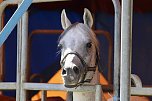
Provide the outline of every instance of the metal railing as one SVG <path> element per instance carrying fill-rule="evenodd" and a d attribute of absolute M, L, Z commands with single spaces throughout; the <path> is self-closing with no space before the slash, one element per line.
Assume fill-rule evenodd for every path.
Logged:
<path fill-rule="evenodd" d="M 36 83 L 27 83 L 26 77 L 28 72 L 27 70 L 28 64 L 27 58 L 28 59 L 27 55 L 28 43 L 27 45 L 28 35 L 28 26 L 28 14 L 27 10 L 31 3 L 51 2 L 58 1 L 62 1 L 60 0 L 22 0 L 4 0 L 0 5 L 0 27 L 2 27 L 2 16 L 3 12 L 8 5 L 19 5 L 19 6 L 14 14 L 0 33 L 0 48 L 18 22 L 17 41 L 17 82 L 0 82 L 0 90 L 16 90 L 16 101 L 25 101 L 26 99 L 26 90 L 67 90 L 78 91 L 82 90 L 89 91 L 95 91 L 96 93 L 96 101 L 101 100 L 97 97 L 102 96 L 97 93 L 101 88 L 101 85 L 91 86 L 92 85 L 84 86 L 85 89 L 80 88 L 74 89 L 68 89 L 63 87 L 63 85 L 59 84 Z M 130 67 L 131 61 L 131 45 L 132 41 L 131 37 L 132 23 L 132 0 L 122 0 L 122 4 L 121 29 L 121 39 L 120 36 L 120 4 L 118 0 L 113 0 L 115 11 L 115 39 L 114 44 L 115 50 L 114 55 L 115 63 L 114 67 L 116 72 L 114 72 L 114 87 L 116 100 L 114 98 L 114 101 L 115 101 L 119 100 L 119 95 L 121 101 L 129 101 L 130 94 L 131 95 L 142 95 L 151 96 L 152 94 L 152 88 L 150 87 L 142 87 L 142 83 L 140 79 L 136 76 L 135 75 L 131 75 L 131 65 Z M 136 86 L 135 87 L 131 87 L 131 82 L 130 78 L 132 77 Z M 120 65 L 121 67 L 121 74 L 120 71 Z M 19 21 L 21 17 L 22 15 L 22 19 Z M 119 82 L 120 84 L 120 89 L 119 86 Z"/>

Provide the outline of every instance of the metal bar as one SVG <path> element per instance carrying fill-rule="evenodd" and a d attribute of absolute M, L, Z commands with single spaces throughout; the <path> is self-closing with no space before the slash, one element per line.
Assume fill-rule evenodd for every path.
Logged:
<path fill-rule="evenodd" d="M 10 4 L 14 4 L 12 5 L 17 4 L 23 0 L 2 0 L 5 1 L 10 2 Z"/>
<path fill-rule="evenodd" d="M 4 61 L 5 57 L 4 47 L 5 49 L 4 45 L 4 43 L 0 48 L 0 81 L 1 83 L 4 79 L 4 75 L 5 77 L 4 72 L 4 63 L 5 59 Z M 0 93 L 1 94 L 2 94 L 1 90 Z M 0 28 L 0 30 L 1 30 L 1 29 Z"/>
<path fill-rule="evenodd" d="M 152 87 L 131 87 L 131 95 L 142 96 L 152 96 Z"/>
<path fill-rule="evenodd" d="M 55 84 L 41 83 L 24 83 L 23 85 L 24 89 L 29 90 L 47 90 L 62 91 L 73 91 L 77 92 L 86 91 L 86 92 L 90 91 L 94 91 L 95 93 L 95 86 L 93 85 L 88 85 L 82 86 L 75 88 L 67 88 L 63 86 L 65 85 L 61 84 Z"/>
<path fill-rule="evenodd" d="M 23 83 L 27 81 L 28 68 L 27 64 L 28 66 L 28 59 L 27 61 L 28 57 L 27 59 L 28 53 L 28 12 L 25 12 L 23 15 L 22 19 L 20 20 L 19 29 L 20 29 L 20 33 L 17 34 L 20 34 L 19 40 L 20 46 L 20 53 L 21 57 L 20 60 L 21 58 L 20 63 L 21 61 L 20 66 L 21 66 L 20 69 L 21 70 L 20 73 L 21 71 L 20 84 L 21 84 L 20 91 L 20 101 L 26 101 L 26 91 L 23 87 Z"/>
<path fill-rule="evenodd" d="M 17 9 L 10 19 L 7 23 L 3 29 L 0 33 L 0 48 L 10 34 L 11 32 L 14 28 L 19 20 L 23 14 L 28 8 L 31 4 L 32 2 L 32 0 L 23 0 L 22 2 Z"/>
<path fill-rule="evenodd" d="M 27 21 L 27 17 L 28 15 L 26 11 L 23 15 L 22 19 L 20 19 L 20 20 L 17 27 L 17 83 L 16 96 L 16 100 L 19 101 L 23 100 L 25 101 L 26 97 L 26 93 L 23 88 L 22 86 L 23 82 L 26 80 L 26 76 L 27 60 L 27 51 L 28 53 L 27 48 L 28 50 L 27 43 L 27 36 L 28 38 L 27 34 L 28 36 L 27 25 L 28 27 L 27 23 L 28 25 Z"/>
<path fill-rule="evenodd" d="M 0 82 L 2 82 L 4 78 L 4 58 L 5 54 L 4 49 L 5 48 L 3 44 L 0 48 Z M 5 7 L 7 3 L 6 2 L 0 5 L 0 31 L 1 31 L 4 25 L 4 20 L 3 13 L 2 12 Z"/>
<path fill-rule="evenodd" d="M 131 64 L 132 42 L 132 14 L 133 4 L 133 0 L 122 0 L 122 11 L 121 15 L 122 13 L 121 20 L 121 67 L 120 72 L 121 70 L 120 77 L 120 101 L 130 101 L 130 95 L 131 79 Z"/>
<path fill-rule="evenodd" d="M 38 30 L 33 30 L 30 34 L 30 35 L 37 34 L 60 34 L 65 30 L 55 30 L 41 29 L 36 29 Z M 100 35 L 100 34 L 105 36 L 108 37 L 111 41 L 112 38 L 109 32 L 102 30 L 94 30 L 95 33 Z M 109 37 L 110 37 L 111 38 L 109 38 Z"/>
<path fill-rule="evenodd" d="M 32 3 L 41 3 L 52 2 L 65 1 L 71 1 L 69 0 L 32 0 Z M 6 2 L 10 2 L 10 5 L 13 5 L 11 4 L 15 5 L 20 4 L 18 3 L 22 2 L 22 0 L 6 0 Z M 5 2 L 4 0 L 2 3 Z"/>
<path fill-rule="evenodd" d="M 0 82 L 0 90 L 15 90 L 16 88 L 16 83 L 10 82 Z"/>
<path fill-rule="evenodd" d="M 137 75 L 133 74 L 131 74 L 131 80 L 133 84 L 135 87 L 139 87 L 142 88 L 142 84 L 141 80 Z"/>
<path fill-rule="evenodd" d="M 103 97 L 102 93 L 103 95 L 101 85 L 96 85 L 95 100 L 96 101 L 102 101 L 102 95 Z"/>
<path fill-rule="evenodd" d="M 47 95 L 47 91 L 42 90 L 41 95 L 41 101 L 47 101 L 47 97 L 46 99 Z"/>
<path fill-rule="evenodd" d="M 33 0 L 33 3 L 40 3 L 47 2 L 51 2 L 64 1 L 70 1 L 68 0 Z"/>
<path fill-rule="evenodd" d="M 17 77 L 17 81 L 15 82 L 17 82 L 16 93 L 16 101 L 20 101 L 20 92 L 21 86 L 20 88 L 21 84 L 21 44 L 20 39 L 21 41 L 21 34 L 20 36 L 21 31 L 20 27 L 21 25 L 21 21 L 19 21 L 17 25 L 17 73 L 16 71 L 17 75 L 16 73 Z"/>
<path fill-rule="evenodd" d="M 114 78 L 113 80 L 114 84 L 114 88 L 113 86 L 114 90 L 114 101 L 118 101 L 118 100 L 120 97 L 120 85 L 119 87 L 120 83 L 120 56 L 121 48 L 121 44 L 119 43 L 121 43 L 120 39 L 121 41 L 121 36 L 120 32 L 121 28 L 120 30 L 121 25 L 120 27 L 121 23 L 121 9 L 119 0 L 112 0 L 114 7 L 115 13 L 115 17 L 114 32 Z"/>
<path fill-rule="evenodd" d="M 4 77 L 4 46 L 3 44 L 0 48 L 0 82 L 2 82 Z"/>

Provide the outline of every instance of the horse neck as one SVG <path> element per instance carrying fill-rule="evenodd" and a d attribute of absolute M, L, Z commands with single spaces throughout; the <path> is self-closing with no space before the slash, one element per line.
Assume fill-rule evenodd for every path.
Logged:
<path fill-rule="evenodd" d="M 100 74 L 98 70 L 98 67 L 96 67 L 96 70 L 92 80 L 91 80 L 90 84 L 93 85 L 91 84 L 95 85 L 100 84 Z"/>

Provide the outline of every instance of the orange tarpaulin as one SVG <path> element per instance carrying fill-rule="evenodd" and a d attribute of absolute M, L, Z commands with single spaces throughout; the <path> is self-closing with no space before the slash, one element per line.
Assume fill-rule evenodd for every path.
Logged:
<path fill-rule="evenodd" d="M 59 97 L 57 96 L 64 98 L 62 99 L 66 99 L 66 92 L 64 91 L 47 91 L 47 97 Z M 50 83 L 56 83 L 63 84 L 63 81 L 61 75 L 61 70 L 60 70 L 47 82 Z M 102 76 L 104 75 L 100 75 L 100 83 L 103 85 L 108 85 L 108 84 L 107 80 Z M 32 101 L 37 100 L 41 98 L 41 91 L 39 92 L 34 96 L 32 97 Z"/>

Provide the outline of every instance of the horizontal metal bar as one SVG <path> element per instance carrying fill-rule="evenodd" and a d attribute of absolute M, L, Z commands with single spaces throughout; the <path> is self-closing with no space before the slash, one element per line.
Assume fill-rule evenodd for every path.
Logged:
<path fill-rule="evenodd" d="M 50 2 L 63 1 L 70 1 L 68 0 L 33 0 L 33 3 L 41 3 L 46 2 Z"/>
<path fill-rule="evenodd" d="M 62 91 L 70 91 L 81 92 L 85 92 L 83 91 L 88 92 L 92 91 L 95 92 L 95 86 L 91 85 L 82 86 L 75 88 L 70 88 L 70 89 L 63 86 L 65 85 L 61 84 L 55 84 L 41 83 L 24 83 L 23 85 L 24 89 L 29 90 L 47 90 Z"/>
<path fill-rule="evenodd" d="M 143 88 L 137 87 L 131 87 L 131 95 L 136 95 L 141 96 L 145 95 L 143 96 L 152 96 L 152 87 L 141 87 Z"/>
<path fill-rule="evenodd" d="M 0 82 L 0 90 L 15 90 L 16 88 L 16 83 L 8 82 Z"/>
<path fill-rule="evenodd" d="M 69 0 L 33 0 L 32 3 L 42 3 L 51 2 L 64 1 L 71 1 Z M 22 0 L 5 0 L 8 2 L 10 2 L 8 3 L 15 5 L 13 4 L 18 4 L 22 2 Z"/>
<path fill-rule="evenodd" d="M 32 31 L 31 35 L 32 34 L 60 34 L 65 30 L 54 30 L 42 29 L 38 30 L 40 29 Z M 111 34 L 109 32 L 102 30 L 95 30 L 93 31 L 97 34 L 103 34 L 109 36 Z"/>
<path fill-rule="evenodd" d="M 0 48 L 1 46 L 5 41 L 10 34 L 11 32 L 14 28 L 18 22 L 21 17 L 31 4 L 32 2 L 32 0 L 23 0 L 23 1 L 19 6 L 8 22 L 0 33 Z"/>
<path fill-rule="evenodd" d="M 84 91 L 89 91 L 87 92 L 91 91 L 95 91 L 95 87 L 97 86 L 89 85 L 83 86 L 75 88 L 72 88 L 68 89 L 70 88 L 66 88 L 62 85 L 64 84 L 56 84 L 40 83 L 24 83 L 23 86 L 24 89 L 29 90 L 48 90 L 63 91 L 74 91 L 78 92 L 79 90 L 79 92 Z M 152 96 L 152 87 L 145 87 L 141 88 L 137 87 L 131 87 L 131 95 L 136 95 L 141 96 L 145 95 L 143 96 Z M 16 90 L 16 85 L 17 87 L 16 83 L 8 82 L 0 82 L 0 90 Z"/>

